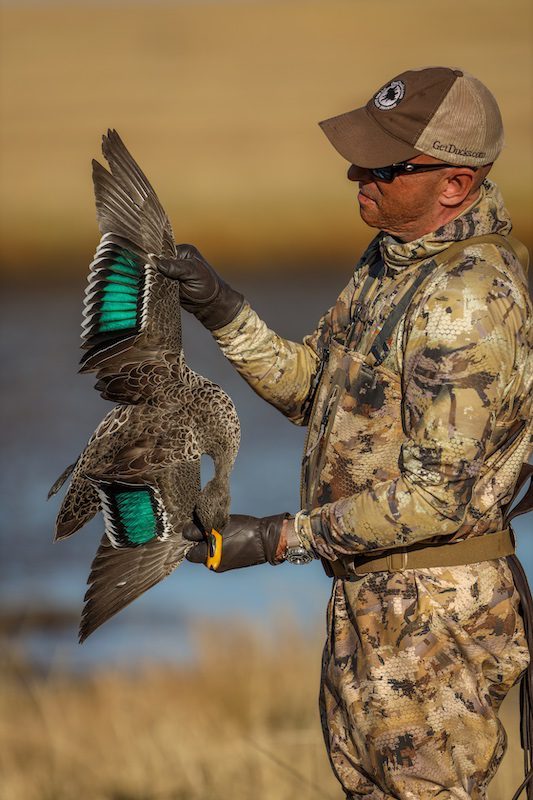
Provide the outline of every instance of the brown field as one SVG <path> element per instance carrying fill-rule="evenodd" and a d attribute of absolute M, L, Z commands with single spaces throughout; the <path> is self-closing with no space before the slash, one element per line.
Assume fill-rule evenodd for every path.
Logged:
<path fill-rule="evenodd" d="M 118 129 L 148 174 L 172 218 L 177 240 L 194 242 L 217 264 L 236 269 L 332 266 L 346 269 L 369 234 L 358 218 L 353 192 L 345 178 L 345 165 L 317 128 L 318 120 L 359 105 L 386 79 L 408 67 L 442 63 L 462 66 L 485 81 L 500 101 L 507 130 L 507 146 L 494 171 L 515 221 L 516 233 L 532 245 L 533 158 L 531 7 L 529 0 L 508 0 L 503 11 L 500 0 L 449 0 L 445 6 L 425 0 L 260 0 L 255 2 L 137 3 L 16 4 L 13 0 L 2 7 L 1 42 L 0 222 L 2 276 L 13 279 L 79 276 L 85 272 L 97 239 L 90 176 L 90 158 L 98 155 L 100 134 L 110 126 Z"/>
<path fill-rule="evenodd" d="M 303 638 L 291 630 L 279 636 L 275 649 L 247 631 L 219 634 L 206 630 L 200 638 L 200 657 L 195 667 L 146 667 L 130 673 L 116 669 L 97 672 L 81 679 L 56 668 L 45 676 L 34 673 L 5 646 L 0 674 L 0 770 L 3 800 L 292 800 L 296 798 L 341 800 L 342 793 L 331 773 L 322 740 L 316 703 L 321 645 L 319 638 Z M 509 800 L 521 779 L 521 753 L 519 749 L 517 695 L 515 690 L 503 704 L 502 716 L 510 741 L 508 753 L 491 787 L 490 800 Z"/>

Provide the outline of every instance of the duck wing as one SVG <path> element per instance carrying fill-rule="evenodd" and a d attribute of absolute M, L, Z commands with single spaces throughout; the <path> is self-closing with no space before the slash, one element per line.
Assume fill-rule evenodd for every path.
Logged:
<path fill-rule="evenodd" d="M 167 506 L 174 511 L 186 483 L 182 480 L 171 484 L 176 490 L 175 501 L 168 484 L 172 479 L 173 472 L 182 462 L 199 460 L 201 453 L 196 443 L 190 421 L 185 418 L 185 408 L 179 397 L 179 389 L 174 389 L 173 396 L 167 404 L 120 405 L 110 410 L 94 432 L 76 463 L 68 490 L 62 502 L 57 518 L 55 536 L 56 541 L 70 536 L 82 527 L 101 509 L 105 495 L 99 489 L 100 484 L 105 487 L 114 481 L 135 485 L 150 482 L 152 476 L 158 476 L 158 482 L 164 482 Z M 154 498 L 154 503 L 163 509 L 158 496 Z"/>
<path fill-rule="evenodd" d="M 104 535 L 92 565 L 88 580 L 89 587 L 84 598 L 85 602 L 79 630 L 79 642 L 83 642 L 91 633 L 146 591 L 172 572 L 179 564 L 184 556 L 169 542 L 153 541 L 134 549 L 114 549 L 106 535 Z"/>
<path fill-rule="evenodd" d="M 200 490 L 200 459 L 177 463 L 153 479 L 125 480 L 115 477 L 111 479 L 90 479 L 98 493 L 105 520 L 105 532 L 91 567 L 80 628 L 80 641 L 146 591 L 167 576 L 180 564 L 191 544 L 180 536 L 183 526 L 192 516 Z"/>
<path fill-rule="evenodd" d="M 87 351 L 81 362 L 81 372 L 97 371 L 101 360 L 108 358 L 110 349 L 116 356 L 117 348 L 124 354 L 131 349 L 156 352 L 161 349 L 179 354 L 181 350 L 181 327 L 178 282 L 169 280 L 159 273 L 152 261 L 152 255 L 170 257 L 175 255 L 174 237 L 169 219 L 147 178 L 129 152 L 116 131 L 110 130 L 103 136 L 102 151 L 110 167 L 110 172 L 97 161 L 93 161 L 93 180 L 98 224 L 102 235 L 90 268 L 84 304 L 84 319 L 82 327 L 82 348 Z M 121 372 L 121 361 L 115 357 L 114 369 Z"/>
<path fill-rule="evenodd" d="M 154 253 L 169 258 L 176 254 L 173 232 L 170 221 L 150 183 L 127 149 L 116 130 L 110 130 L 102 138 L 102 151 L 111 169 L 111 174 L 97 162 L 93 160 L 93 177 L 95 192 L 98 224 L 102 233 L 121 233 L 123 226 L 127 226 L 130 240 L 145 253 Z"/>

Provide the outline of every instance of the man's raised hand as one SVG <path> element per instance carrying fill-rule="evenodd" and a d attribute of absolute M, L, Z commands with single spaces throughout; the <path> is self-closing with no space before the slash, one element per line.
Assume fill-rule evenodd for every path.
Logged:
<path fill-rule="evenodd" d="M 230 323 L 238 314 L 244 303 L 244 296 L 231 288 L 217 273 L 194 246 L 189 244 L 178 244 L 175 259 L 154 259 L 157 269 L 168 278 L 180 281 L 180 301 L 183 308 L 192 313 L 208 330 L 216 330 Z"/>

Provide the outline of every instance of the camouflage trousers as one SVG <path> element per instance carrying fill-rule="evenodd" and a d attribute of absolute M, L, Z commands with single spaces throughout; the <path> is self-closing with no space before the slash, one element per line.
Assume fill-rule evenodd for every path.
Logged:
<path fill-rule="evenodd" d="M 497 713 L 503 698 L 529 663 L 529 653 L 519 610 L 519 599 L 505 558 L 466 566 L 370 574 L 354 582 L 335 579 L 328 609 L 328 636 L 324 651 L 320 706 L 323 731 L 333 769 L 349 800 L 485 800 L 488 785 L 505 753 L 506 735 Z"/>

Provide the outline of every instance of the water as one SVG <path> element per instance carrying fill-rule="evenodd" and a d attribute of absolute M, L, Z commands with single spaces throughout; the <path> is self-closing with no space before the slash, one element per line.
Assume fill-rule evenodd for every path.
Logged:
<path fill-rule="evenodd" d="M 223 627 L 241 619 L 275 636 L 289 618 L 304 628 L 322 627 L 330 585 L 319 563 L 300 568 L 283 565 L 274 569 L 268 565 L 217 575 L 187 563 L 93 634 L 83 646 L 77 645 L 76 630 L 88 572 L 103 528 L 100 517 L 67 541 L 52 545 L 52 533 L 60 498 L 46 502 L 46 492 L 65 466 L 74 461 L 90 435 L 110 406 L 91 388 L 95 378 L 77 375 L 81 299 L 84 282 L 75 287 L 50 290 L 10 290 L 4 293 L 0 323 L 3 364 L 2 419 L 1 537 L 0 600 L 4 614 L 16 611 L 19 617 L 17 641 L 35 661 L 48 665 L 59 663 L 81 668 L 99 664 L 152 659 L 173 661 L 191 657 L 198 623 L 206 620 Z M 255 395 L 224 359 L 210 336 L 191 316 L 184 314 L 184 344 L 187 361 L 192 368 L 219 383 L 234 400 L 242 426 L 242 443 L 232 476 L 232 511 L 260 516 L 298 508 L 299 466 L 305 433 Z M 272 280 L 239 285 L 261 316 L 279 333 L 297 340 L 312 329 L 320 315 L 333 302 L 344 281 L 341 275 L 326 279 L 306 279 L 304 295 L 296 282 Z M 523 517 L 518 521 L 519 554 L 532 580 L 533 576 L 533 547 L 526 534 L 532 520 Z M 31 625 L 33 609 L 60 611 L 66 616 L 44 630 Z"/>

